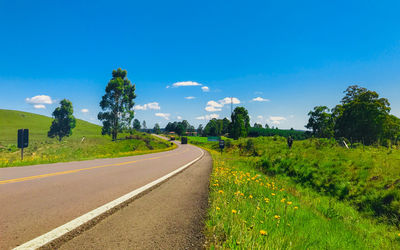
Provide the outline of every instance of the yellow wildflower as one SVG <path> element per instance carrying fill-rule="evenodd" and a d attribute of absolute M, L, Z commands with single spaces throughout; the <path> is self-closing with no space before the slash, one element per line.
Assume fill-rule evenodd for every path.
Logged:
<path fill-rule="evenodd" d="M 264 199 L 267 204 L 270 200 L 271 199 L 266 198 Z"/>
<path fill-rule="evenodd" d="M 279 215 L 275 215 L 274 218 L 279 220 L 280 218 L 280 216 Z"/>
<path fill-rule="evenodd" d="M 293 203 L 290 201 L 288 201 L 287 204 L 290 205 Z"/>
<path fill-rule="evenodd" d="M 297 210 L 299 208 L 296 206 L 293 208 Z"/>
<path fill-rule="evenodd" d="M 225 192 L 223 190 L 219 190 L 218 193 L 223 194 Z"/>
<path fill-rule="evenodd" d="M 260 234 L 262 235 L 266 235 L 268 233 L 264 230 L 260 230 Z"/>
<path fill-rule="evenodd" d="M 282 198 L 280 202 L 284 203 L 286 199 L 284 197 L 283 200 Z"/>
<path fill-rule="evenodd" d="M 271 193 L 272 196 L 275 196 L 275 193 Z"/>
<path fill-rule="evenodd" d="M 249 195 L 249 198 L 252 199 L 254 197 L 251 195 Z"/>
<path fill-rule="evenodd" d="M 216 207 L 216 210 L 220 210 L 220 208 L 218 207 Z"/>
<path fill-rule="evenodd" d="M 257 206 L 257 210 L 260 210 L 260 207 Z"/>
<path fill-rule="evenodd" d="M 237 210 L 232 209 L 232 213 L 235 214 L 237 213 Z"/>

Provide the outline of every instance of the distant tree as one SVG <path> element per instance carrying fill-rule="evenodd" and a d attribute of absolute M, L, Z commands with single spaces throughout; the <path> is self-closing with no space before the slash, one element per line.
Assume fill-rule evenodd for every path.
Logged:
<path fill-rule="evenodd" d="M 269 129 L 270 128 L 268 124 L 266 122 L 265 127 L 267 129 Z"/>
<path fill-rule="evenodd" d="M 379 98 L 379 95 L 375 91 L 371 91 L 356 85 L 354 85 L 347 88 L 345 92 L 346 96 L 342 99 L 341 104 L 336 106 L 334 110 L 335 130 L 336 137 L 344 137 L 356 142 L 362 142 L 368 145 L 382 140 L 389 139 L 385 131 L 387 132 L 388 124 L 391 120 L 389 115 L 390 109 L 390 104 L 386 98 Z"/>
<path fill-rule="evenodd" d="M 231 116 L 231 118 L 232 124 L 231 122 L 230 136 L 235 139 L 237 139 L 240 137 L 246 137 L 249 129 L 250 127 L 250 119 L 248 113 L 248 111 L 243 107 L 236 107 Z"/>
<path fill-rule="evenodd" d="M 197 129 L 197 133 L 199 136 L 203 134 L 203 126 L 204 125 L 200 124 Z"/>
<path fill-rule="evenodd" d="M 141 129 L 141 125 L 139 120 L 138 119 L 134 119 L 133 124 L 133 129 L 137 131 L 139 131 Z"/>
<path fill-rule="evenodd" d="M 154 133 L 159 134 L 160 134 L 161 130 L 160 131 L 160 127 L 158 123 L 157 122 L 154 126 L 153 131 L 154 129 Z"/>
<path fill-rule="evenodd" d="M 175 132 L 180 136 L 184 134 L 186 132 L 185 127 L 183 123 L 179 122 L 175 128 Z"/>
<path fill-rule="evenodd" d="M 206 125 L 203 132 L 205 136 L 216 136 L 220 135 L 220 131 L 219 124 L 218 120 L 214 118 L 215 119 L 211 119 Z"/>
<path fill-rule="evenodd" d="M 103 124 L 102 131 L 102 135 L 107 134 L 112 136 L 112 140 L 116 140 L 118 134 L 123 127 L 129 127 L 134 116 L 133 106 L 134 108 L 134 101 L 132 101 L 136 98 L 135 91 L 135 85 L 130 82 L 127 78 L 127 71 L 120 69 L 113 70 L 111 79 L 108 83 L 105 89 L 106 93 L 101 99 L 100 106 L 103 111 L 98 114 L 98 118 Z"/>
<path fill-rule="evenodd" d="M 59 141 L 61 141 L 63 137 L 67 137 L 71 135 L 72 135 L 72 129 L 75 128 L 76 124 L 76 120 L 73 115 L 73 108 L 72 104 L 69 100 L 65 99 L 63 99 L 60 103 L 61 106 L 56 108 L 52 114 L 52 115 L 54 119 L 48 132 L 48 137 L 52 138 L 57 137 L 58 137 Z"/>
<path fill-rule="evenodd" d="M 329 138 L 333 137 L 334 133 L 334 125 L 331 113 L 328 113 L 331 111 L 325 106 L 316 106 L 313 111 L 308 112 L 309 118 L 308 123 L 305 127 L 312 130 L 312 135 L 323 138 Z"/>
<path fill-rule="evenodd" d="M 144 119 L 142 123 L 142 127 L 145 131 L 147 129 L 147 125 L 145 120 Z"/>
<path fill-rule="evenodd" d="M 253 127 L 256 128 L 262 128 L 262 125 L 257 123 L 254 123 Z"/>
<path fill-rule="evenodd" d="M 230 123 L 231 123 L 229 119 L 225 117 L 226 118 L 222 119 L 222 126 L 221 135 L 227 134 L 229 133 Z"/>

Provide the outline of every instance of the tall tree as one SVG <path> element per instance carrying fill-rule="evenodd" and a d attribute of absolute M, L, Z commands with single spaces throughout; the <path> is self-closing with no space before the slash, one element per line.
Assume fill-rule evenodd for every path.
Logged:
<path fill-rule="evenodd" d="M 119 68 L 117 70 L 113 70 L 111 79 L 108 83 L 105 90 L 106 94 L 101 99 L 100 106 L 103 111 L 98 114 L 98 119 L 103 122 L 102 132 L 103 136 L 105 134 L 111 135 L 113 140 L 116 140 L 118 134 L 123 127 L 129 127 L 134 117 L 134 99 L 136 98 L 135 91 L 135 85 L 130 82 L 127 77 L 127 71 Z"/>
<path fill-rule="evenodd" d="M 155 124 L 153 129 L 155 134 L 160 134 L 161 132 L 160 127 L 158 123 Z"/>
<path fill-rule="evenodd" d="M 262 128 L 262 125 L 258 123 L 254 123 L 253 127 L 256 128 Z"/>
<path fill-rule="evenodd" d="M 52 138 L 57 137 L 58 137 L 59 141 L 61 141 L 63 137 L 67 137 L 71 135 L 72 135 L 72 129 L 75 128 L 76 124 L 76 120 L 73 115 L 73 108 L 72 104 L 69 100 L 65 99 L 63 99 L 60 103 L 61 106 L 56 108 L 52 114 L 52 115 L 54 119 L 48 132 L 48 137 Z"/>
<path fill-rule="evenodd" d="M 240 137 L 246 137 L 248 133 L 250 126 L 250 119 L 248 113 L 248 111 L 243 107 L 236 107 L 231 116 L 232 123 L 231 121 L 230 137 L 237 139 Z"/>
<path fill-rule="evenodd" d="M 203 135 L 203 126 L 204 125 L 200 124 L 197 129 L 197 134 L 199 135 Z"/>
<path fill-rule="evenodd" d="M 331 111 L 325 106 L 316 106 L 313 111 L 308 112 L 309 118 L 308 123 L 305 127 L 309 129 L 312 129 L 312 134 L 317 137 L 325 138 L 329 138 L 333 137 L 334 133 L 333 129 L 334 127 L 332 116 L 329 112 Z"/>
<path fill-rule="evenodd" d="M 371 91 L 356 85 L 354 85 L 347 88 L 345 92 L 346 94 L 342 100 L 342 104 L 336 106 L 334 110 L 335 130 L 336 136 L 348 138 L 355 142 L 362 142 L 369 145 L 385 138 L 385 127 L 388 121 L 390 109 L 388 100 L 385 98 L 379 98 L 379 95 L 375 91 Z"/>
<path fill-rule="evenodd" d="M 145 131 L 147 129 L 147 125 L 145 120 L 144 119 L 142 123 L 142 127 Z"/>
<path fill-rule="evenodd" d="M 137 131 L 139 131 L 141 129 L 141 125 L 139 120 L 138 119 L 134 119 L 133 124 L 133 129 Z"/>

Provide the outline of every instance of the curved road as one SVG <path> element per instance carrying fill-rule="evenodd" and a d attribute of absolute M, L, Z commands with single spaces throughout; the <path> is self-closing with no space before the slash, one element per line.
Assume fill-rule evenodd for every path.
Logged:
<path fill-rule="evenodd" d="M 0 169 L 0 249 L 7 249 L 15 247 L 43 234 L 107 203 L 155 180 L 175 170 L 199 157 L 203 154 L 200 149 L 191 145 L 178 145 L 177 149 L 170 151 L 145 155 L 110 159 L 102 159 L 86 161 L 8 168 Z"/>

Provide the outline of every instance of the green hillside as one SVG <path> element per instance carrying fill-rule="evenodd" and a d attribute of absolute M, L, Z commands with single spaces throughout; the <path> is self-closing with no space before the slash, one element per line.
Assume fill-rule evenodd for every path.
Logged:
<path fill-rule="evenodd" d="M 10 110 L 6 110 L 0 109 L 0 144 L 5 145 L 11 144 L 15 144 L 17 139 L 17 130 L 23 128 L 30 130 L 30 141 L 43 141 L 48 140 L 47 133 L 50 127 L 53 118 L 45 116 L 26 112 Z M 71 138 L 82 138 L 82 136 L 90 137 L 99 136 L 101 135 L 101 127 L 97 125 L 78 119 L 77 120 L 76 127 L 73 131 Z"/>
<path fill-rule="evenodd" d="M 119 134 L 118 141 L 111 141 L 111 137 L 101 135 L 101 126 L 77 119 L 76 127 L 73 130 L 72 136 L 63 138 L 61 142 L 54 138 L 48 138 L 47 133 L 53 119 L 49 117 L 25 112 L 0 109 L 0 167 L 6 167 L 70 161 L 84 160 L 89 159 L 118 157 L 135 155 L 169 150 L 173 148 L 169 143 L 145 133 L 141 133 L 137 132 L 126 139 L 127 134 Z M 24 161 L 20 160 L 20 152 L 17 146 L 17 130 L 22 128 L 29 129 L 30 134 L 29 147 L 24 150 Z M 83 136 L 87 138 L 82 141 Z"/>

